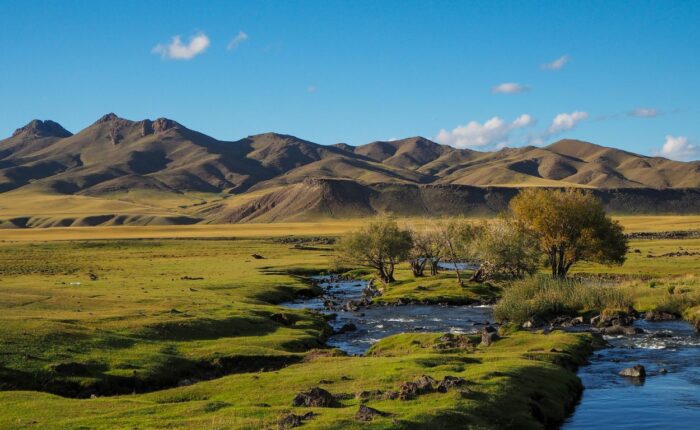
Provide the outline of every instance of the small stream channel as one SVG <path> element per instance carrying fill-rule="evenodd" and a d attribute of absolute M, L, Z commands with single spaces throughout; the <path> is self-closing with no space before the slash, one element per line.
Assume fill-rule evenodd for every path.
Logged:
<path fill-rule="evenodd" d="M 313 309 L 329 314 L 334 314 L 338 316 L 329 322 L 335 331 L 339 331 L 345 324 L 354 324 L 356 330 L 334 335 L 329 338 L 327 344 L 354 355 L 364 354 L 372 345 L 381 339 L 395 334 L 408 332 L 469 333 L 479 331 L 485 322 L 492 322 L 492 308 L 485 306 L 450 306 L 413 304 L 398 306 L 380 306 L 362 307 L 357 310 L 335 309 L 329 310 L 326 306 L 327 300 L 342 304 L 351 301 L 360 301 L 363 297 L 363 290 L 369 285 L 367 281 L 317 277 L 318 286 L 324 290 L 323 295 L 317 297 L 297 300 L 283 304 L 287 307 Z"/>
<path fill-rule="evenodd" d="M 681 321 L 651 322 L 640 320 L 634 324 L 644 330 L 644 334 L 628 337 L 605 337 L 611 347 L 594 352 L 589 364 L 580 368 L 578 374 L 585 387 L 583 396 L 574 413 L 561 427 L 566 430 L 599 428 L 606 429 L 700 428 L 700 337 L 689 324 Z M 368 281 L 348 280 L 330 277 L 318 277 L 314 279 L 325 292 L 320 296 L 286 303 L 286 307 L 313 309 L 324 313 L 337 315 L 330 323 L 336 332 L 347 324 L 355 324 L 356 330 L 330 336 L 327 344 L 351 354 L 361 355 L 382 338 L 404 332 L 470 333 L 479 331 L 485 322 L 493 322 L 492 308 L 488 306 L 461 306 L 415 305 L 362 307 L 356 310 L 338 309 L 329 310 L 326 305 L 328 300 L 338 303 L 361 300 Z M 640 381 L 619 376 L 618 371 L 637 364 L 645 365 L 648 377 Z"/>

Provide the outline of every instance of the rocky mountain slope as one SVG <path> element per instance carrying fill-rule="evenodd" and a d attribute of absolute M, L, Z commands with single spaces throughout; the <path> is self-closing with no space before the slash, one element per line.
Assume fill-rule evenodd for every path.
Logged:
<path fill-rule="evenodd" d="M 672 195 L 669 190 L 700 187 L 700 162 L 687 163 L 645 156 L 575 140 L 562 140 L 546 147 L 508 148 L 493 152 L 480 152 L 441 145 L 422 137 L 374 142 L 356 147 L 345 144 L 321 145 L 288 135 L 265 133 L 230 142 L 217 140 L 168 119 L 132 121 L 108 114 L 74 135 L 55 122 L 34 120 L 0 142 L 0 219 L 27 218 L 21 224 L 34 223 L 43 210 L 4 203 L 22 196 L 52 196 L 54 205 L 40 225 L 54 225 L 60 217 L 59 225 L 69 225 L 87 215 L 123 219 L 128 223 L 212 221 L 216 222 L 267 221 L 318 216 L 346 217 L 389 211 L 403 214 L 457 212 L 468 209 L 471 196 L 465 200 L 464 192 L 497 195 L 502 202 L 522 186 L 576 186 L 602 190 L 618 189 L 665 190 L 661 195 Z M 74 216 L 73 204 L 78 200 L 83 207 L 94 200 L 129 203 L 128 211 L 113 210 L 108 215 L 98 210 Z M 694 205 L 660 206 L 686 211 Z M 475 187 L 497 187 L 499 191 L 475 191 Z M 494 203 L 483 203 L 484 211 L 493 211 Z M 415 199 L 416 204 L 399 205 L 406 199 Z M 623 205 L 628 211 L 636 211 L 631 205 Z M 448 202 L 440 206 L 438 199 Z"/>

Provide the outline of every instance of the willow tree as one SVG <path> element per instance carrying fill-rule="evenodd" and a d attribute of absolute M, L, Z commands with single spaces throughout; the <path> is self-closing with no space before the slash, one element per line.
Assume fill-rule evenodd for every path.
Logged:
<path fill-rule="evenodd" d="M 341 239 L 339 250 L 342 256 L 350 260 L 376 269 L 382 282 L 387 284 L 395 281 L 394 274 L 395 266 L 399 263 L 406 260 L 413 245 L 411 234 L 409 230 L 401 229 L 393 219 L 381 219 L 369 223 L 358 231 L 350 233 Z"/>
<path fill-rule="evenodd" d="M 587 261 L 605 264 L 623 264 L 628 248 L 627 240 L 619 223 L 607 216 L 600 200 L 588 192 L 577 189 L 555 190 L 536 188 L 523 189 L 510 203 L 512 215 L 521 228 L 537 240 L 540 250 L 546 255 L 553 278 L 564 278 L 573 264 L 579 261 Z"/>

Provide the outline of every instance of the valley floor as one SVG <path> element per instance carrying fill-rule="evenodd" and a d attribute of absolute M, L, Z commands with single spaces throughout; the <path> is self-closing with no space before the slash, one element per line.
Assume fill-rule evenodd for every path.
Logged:
<path fill-rule="evenodd" d="M 468 425 L 477 428 L 540 428 L 563 420 L 582 388 L 573 370 L 590 354 L 594 338 L 588 334 L 509 332 L 488 348 L 472 341 L 464 348 L 443 348 L 440 333 L 420 333 L 391 336 L 374 345 L 366 357 L 345 356 L 323 346 L 330 330 L 322 314 L 278 306 L 300 294 L 318 293 L 302 276 L 336 269 L 332 240 L 325 239 L 357 227 L 360 221 L 315 224 L 292 224 L 8 230 L 0 231 L 0 345 L 0 428 L 276 428 L 280 416 L 315 412 L 314 418 L 303 421 L 303 428 L 449 428 Z M 577 274 L 602 276 L 633 292 L 637 311 L 659 308 L 683 311 L 688 319 L 700 318 L 700 307 L 693 301 L 700 289 L 700 262 L 699 238 L 669 239 L 633 239 L 627 264 L 617 268 L 580 264 Z M 464 303 L 498 296 L 498 286 L 472 285 L 459 289 L 450 274 L 413 281 L 407 267 L 400 267 L 397 284 L 388 288 L 380 300 L 389 301 L 405 298 L 423 301 Z M 397 390 L 401 383 L 418 379 L 424 374 L 439 380 L 448 375 L 467 379 L 467 389 L 423 394 L 412 400 L 375 398 L 357 393 Z M 700 217 L 625 217 L 621 221 L 635 231 L 689 230 L 700 227 Z M 298 392 L 319 386 L 342 397 L 340 408 L 292 407 L 292 400 Z M 363 423 L 354 419 L 361 401 L 388 414 Z"/>

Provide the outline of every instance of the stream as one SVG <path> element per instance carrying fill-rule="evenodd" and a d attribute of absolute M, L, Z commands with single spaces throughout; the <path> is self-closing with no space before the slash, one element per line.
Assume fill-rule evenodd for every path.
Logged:
<path fill-rule="evenodd" d="M 322 296 L 297 300 L 292 302 L 284 303 L 285 307 L 313 309 L 327 314 L 334 313 L 338 316 L 329 322 L 336 332 L 346 324 L 354 324 L 357 330 L 333 335 L 325 342 L 330 346 L 335 347 L 349 354 L 358 355 L 364 354 L 373 344 L 385 337 L 404 332 L 471 333 L 479 331 L 487 321 L 492 323 L 492 308 L 488 306 L 452 306 L 411 304 L 399 306 L 381 306 L 363 307 L 355 311 L 341 309 L 328 310 L 325 304 L 327 300 L 342 303 L 361 300 L 363 296 L 362 292 L 368 285 L 368 281 L 338 279 L 323 277 L 317 277 L 318 285 L 325 291 Z"/>
<path fill-rule="evenodd" d="M 590 364 L 581 367 L 578 372 L 585 388 L 582 398 L 575 411 L 562 426 L 565 430 L 599 428 L 631 429 L 696 428 L 700 420 L 700 335 L 696 334 L 691 325 L 681 321 L 650 322 L 639 320 L 634 324 L 646 332 L 635 336 L 605 337 L 611 347 L 597 351 L 590 358 Z M 375 343 L 384 337 L 405 332 L 467 333 L 480 331 L 484 323 L 493 322 L 491 306 L 456 306 L 424 305 L 380 306 L 362 307 L 356 310 L 337 309 L 329 310 L 326 305 L 328 300 L 338 303 L 361 300 L 368 282 L 324 277 L 316 277 L 318 284 L 325 292 L 319 297 L 301 299 L 283 304 L 288 307 L 312 309 L 337 316 L 329 322 L 336 332 L 347 324 L 354 324 L 357 330 L 331 335 L 326 344 L 354 355 L 362 355 Z M 638 364 L 645 366 L 648 375 L 645 379 L 637 380 L 619 376 L 618 371 Z"/>
<path fill-rule="evenodd" d="M 646 333 L 629 337 L 605 337 L 612 347 L 596 351 L 590 359 L 590 364 L 580 368 L 578 374 L 585 388 L 582 398 L 574 413 L 561 427 L 566 430 L 599 428 L 604 429 L 637 429 L 686 428 L 700 428 L 700 338 L 690 324 L 682 321 L 650 322 L 639 320 L 634 325 L 643 329 Z M 637 364 L 645 365 L 647 376 L 643 381 L 619 376 L 618 371 Z"/>

